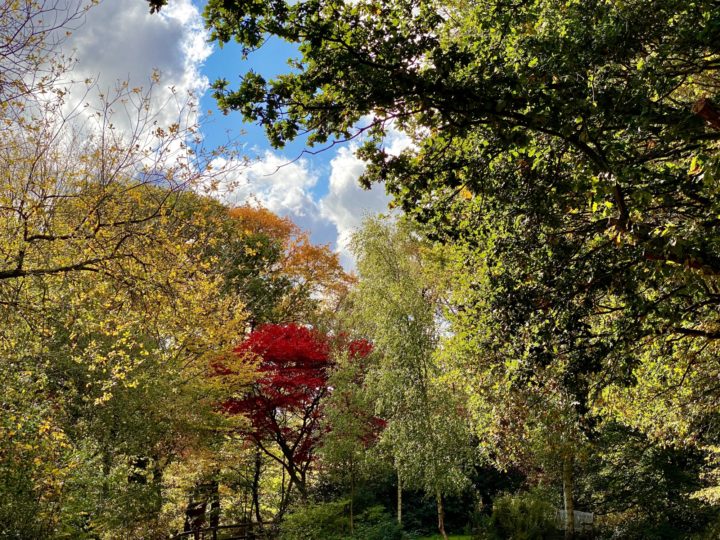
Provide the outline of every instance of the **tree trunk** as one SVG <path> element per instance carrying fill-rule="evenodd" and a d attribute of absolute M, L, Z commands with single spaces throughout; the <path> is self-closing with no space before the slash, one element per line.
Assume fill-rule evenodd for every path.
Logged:
<path fill-rule="evenodd" d="M 110 492 L 110 482 L 109 478 L 112 467 L 112 463 L 113 459 L 109 451 L 104 451 L 102 457 L 102 469 L 103 475 L 102 492 L 102 496 L 104 503 L 109 498 Z"/>
<path fill-rule="evenodd" d="M 162 507 L 163 498 L 162 495 L 162 487 L 164 472 L 164 468 L 157 459 L 154 462 L 152 474 L 153 494 L 153 498 L 154 504 L 153 511 L 156 516 L 160 514 Z"/>
<path fill-rule="evenodd" d="M 281 489 L 280 504 L 280 508 L 284 508 L 287 495 L 286 490 L 286 469 L 283 463 L 281 470 Z M 289 484 L 288 487 L 289 489 Z"/>
<path fill-rule="evenodd" d="M 220 471 L 215 471 L 209 487 L 210 494 L 209 499 L 210 504 L 209 521 L 210 527 L 217 528 L 220 523 L 220 515 L 221 509 L 218 476 Z"/>
<path fill-rule="evenodd" d="M 279 523 L 290 506 L 294 483 L 291 477 L 286 478 L 286 470 L 283 465 L 281 483 L 282 487 L 281 492 L 281 497 L 277 512 L 272 520 Z"/>
<path fill-rule="evenodd" d="M 288 494 L 292 486 L 296 487 L 302 501 L 307 501 L 307 490 L 306 473 L 293 464 L 284 467 L 288 474 L 289 479 L 288 490 Z"/>
<path fill-rule="evenodd" d="M 189 497 L 185 513 L 184 532 L 192 532 L 194 540 L 199 540 L 200 536 L 200 529 L 204 526 L 206 518 L 207 500 L 203 495 L 200 486 L 196 485 L 193 489 Z"/>
<path fill-rule="evenodd" d="M 260 508 L 259 491 L 262 461 L 261 451 L 258 447 L 256 450 L 254 468 L 254 473 L 252 487 L 252 505 L 255 509 L 255 515 L 257 523 L 261 526 L 262 522 Z"/>
<path fill-rule="evenodd" d="M 350 474 L 350 508 L 349 506 L 350 514 L 350 519 L 349 523 L 351 536 L 354 535 L 354 507 L 355 485 L 355 480 L 354 467 L 351 461 Z"/>
<path fill-rule="evenodd" d="M 307 479 L 306 472 L 307 471 L 303 470 L 299 472 L 298 483 L 297 487 L 303 501 L 307 501 L 308 494 L 307 493 Z"/>
<path fill-rule="evenodd" d="M 562 473 L 563 485 L 563 492 L 565 516 L 565 539 L 571 540 L 575 537 L 574 516 L 574 500 L 573 496 L 574 486 L 573 461 L 572 455 L 568 455 L 563 458 L 563 469 Z"/>
<path fill-rule="evenodd" d="M 437 506 L 438 522 L 438 529 L 443 539 L 446 540 L 448 539 L 445 529 L 444 518 L 444 509 L 443 505 L 442 496 L 439 490 L 436 493 Z"/>
<path fill-rule="evenodd" d="M 401 477 L 398 471 L 397 480 L 397 521 L 400 526 L 402 526 L 402 490 Z"/>

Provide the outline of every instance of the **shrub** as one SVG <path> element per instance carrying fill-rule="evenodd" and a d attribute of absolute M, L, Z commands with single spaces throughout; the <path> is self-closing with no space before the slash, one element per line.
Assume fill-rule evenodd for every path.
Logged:
<path fill-rule="evenodd" d="M 355 533 L 353 538 L 360 540 L 399 540 L 403 537 L 402 528 L 383 506 L 372 506 L 364 511 L 357 517 L 355 525 Z"/>
<path fill-rule="evenodd" d="M 349 518 L 343 514 L 348 503 L 344 500 L 336 501 L 299 507 L 285 518 L 280 528 L 280 540 L 318 540 L 322 539 L 333 540 L 340 540 L 349 536 Z"/>
<path fill-rule="evenodd" d="M 383 506 L 371 506 L 356 516 L 353 536 L 350 532 L 347 500 L 336 501 L 300 507 L 286 517 L 280 528 L 280 540 L 339 540 L 343 539 L 366 540 L 400 540 L 403 536 L 401 528 Z"/>
<path fill-rule="evenodd" d="M 547 495 L 538 490 L 502 495 L 495 500 L 491 516 L 482 522 L 478 538 L 512 540 L 543 540 L 555 538 L 557 534 L 554 517 L 555 509 L 547 500 Z"/>

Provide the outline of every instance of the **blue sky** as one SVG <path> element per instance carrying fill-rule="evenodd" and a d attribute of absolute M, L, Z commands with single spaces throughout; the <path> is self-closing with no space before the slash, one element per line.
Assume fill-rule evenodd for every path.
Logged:
<path fill-rule="evenodd" d="M 287 72 L 289 68 L 287 60 L 298 56 L 297 50 L 290 44 L 276 37 L 265 42 L 262 47 L 245 59 L 242 58 L 241 47 L 233 42 L 225 44 L 222 48 L 215 44 L 212 53 L 202 65 L 201 71 L 211 82 L 219 78 L 224 78 L 231 82 L 231 86 L 236 86 L 242 74 L 252 70 L 269 79 Z M 202 111 L 213 111 L 213 118 L 206 131 L 208 141 L 218 144 L 222 144 L 225 133 L 239 134 L 242 129 L 244 142 L 250 148 L 256 147 L 261 150 L 269 149 L 263 130 L 258 126 L 251 123 L 245 123 L 239 113 L 231 112 L 225 115 L 218 112 L 212 92 L 208 91 L 203 96 L 201 101 Z M 304 138 L 294 142 L 282 151 L 289 155 L 299 155 L 305 148 Z M 323 155 L 317 158 L 328 162 L 327 157 Z"/>
<path fill-rule="evenodd" d="M 260 48 L 243 60 L 240 46 L 232 41 L 221 48 L 215 44 L 212 53 L 202 66 L 202 72 L 211 82 L 219 78 L 225 78 L 231 83 L 231 87 L 236 85 L 241 75 L 251 70 L 257 72 L 267 79 L 289 72 L 288 59 L 299 57 L 299 53 L 293 45 L 277 38 L 270 38 Z M 206 128 L 207 141 L 212 145 L 219 145 L 226 141 L 227 134 L 240 135 L 248 155 L 254 155 L 271 149 L 262 128 L 254 124 L 244 122 L 241 114 L 234 112 L 223 114 L 218 111 L 211 91 L 207 91 L 201 98 L 202 111 L 213 111 Z M 335 153 L 331 151 L 318 152 L 307 154 L 306 137 L 300 137 L 282 149 L 276 151 L 291 160 L 301 156 L 306 158 L 313 168 L 323 177 L 330 174 L 330 162 Z M 328 193 L 328 182 L 320 181 L 310 190 L 316 198 L 321 198 Z"/>
<path fill-rule="evenodd" d="M 381 185 L 367 192 L 358 187 L 357 180 L 365 165 L 353 155 L 353 145 L 341 145 L 316 155 L 304 154 L 304 140 L 298 140 L 280 151 L 270 148 L 261 128 L 244 123 L 238 113 L 220 114 L 207 88 L 210 82 L 219 77 L 226 78 L 234 87 L 242 74 L 252 69 L 267 77 L 288 71 L 287 59 L 297 54 L 293 46 L 275 39 L 267 42 L 247 60 L 243 60 L 238 46 L 231 42 L 222 48 L 208 42 L 200 14 L 200 4 L 191 0 L 172 0 L 160 15 L 149 15 L 145 0 L 105 0 L 88 11 L 85 24 L 76 30 L 64 46 L 77 60 L 74 79 L 89 77 L 98 80 L 99 89 L 111 87 L 118 81 L 128 80 L 133 87 L 148 84 L 153 69 L 160 70 L 163 89 L 174 87 L 178 93 L 191 92 L 200 97 L 201 124 L 205 143 L 211 147 L 225 143 L 229 137 L 238 141 L 252 164 L 237 173 L 233 183 L 239 185 L 232 194 L 222 197 L 227 204 L 242 204 L 248 201 L 256 201 L 281 215 L 290 217 L 299 225 L 310 232 L 314 242 L 328 243 L 340 253 L 343 264 L 352 269 L 353 261 L 347 249 L 349 238 L 364 216 L 386 210 L 387 198 Z M 387 143 L 397 151 L 407 144 L 407 139 L 396 133 Z M 161 116 L 169 123 L 174 122 L 173 111 L 163 109 Z M 157 97 L 158 105 L 168 97 L 162 88 Z"/>

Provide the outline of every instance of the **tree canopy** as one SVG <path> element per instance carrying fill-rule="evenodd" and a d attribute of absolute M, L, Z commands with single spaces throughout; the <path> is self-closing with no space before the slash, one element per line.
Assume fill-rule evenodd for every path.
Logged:
<path fill-rule="evenodd" d="M 694 354 L 698 380 L 715 370 L 702 360 L 717 340 L 714 287 L 718 268 L 715 217 L 718 201 L 715 178 L 718 166 L 717 49 L 720 22 L 714 2 L 655 1 L 584 3 L 552 0 L 520 3 L 407 1 L 208 3 L 205 18 L 219 42 L 238 40 L 249 55 L 270 33 L 299 45 L 298 68 L 271 81 L 249 71 L 236 88 L 225 79 L 214 84 L 219 104 L 265 126 L 270 141 L 279 146 L 308 130 L 312 144 L 361 136 L 367 139 L 359 154 L 370 162 L 363 182 L 383 181 L 398 206 L 421 221 L 432 238 L 463 243 L 469 257 L 488 268 L 489 289 L 481 294 L 501 330 L 528 364 L 543 365 L 562 354 L 568 361 L 564 382 L 577 396 L 582 410 L 591 387 L 633 383 L 633 370 L 660 348 L 669 360 L 678 349 L 703 350 Z M 390 128 L 404 130 L 415 143 L 398 156 L 386 153 L 383 140 Z M 591 385 L 587 376 L 603 370 L 603 380 Z M 702 391 L 703 410 L 711 398 Z"/>
<path fill-rule="evenodd" d="M 162 80 L 156 71 L 144 90 L 121 83 L 94 106 L 68 107 L 70 62 L 56 48 L 85 10 L 78 2 L 0 1 L 0 437 L 0 538 L 94 539 L 241 536 L 287 540 L 385 540 L 463 532 L 479 538 L 717 538 L 720 534 L 720 349 L 720 189 L 720 11 L 716 0 L 209 0 L 204 7 L 207 29 L 220 46 L 235 40 L 246 58 L 270 39 L 286 40 L 298 49 L 286 72 L 269 80 L 254 71 L 212 84 L 219 106 L 261 125 L 276 148 L 302 136 L 317 150 L 348 141 L 366 165 L 361 184 L 384 183 L 396 210 L 389 216 L 368 216 L 351 238 L 357 276 L 342 267 L 332 245 L 317 245 L 290 219 L 248 202 L 232 208 L 215 196 L 216 180 L 240 171 L 214 169 L 225 149 L 204 153 L 192 98 L 185 117 L 166 122 L 151 112 L 152 91 Z M 130 127 L 113 124 L 114 108 L 133 112 Z M 407 137 L 404 151 L 389 144 L 399 131 Z M 148 0 L 153 13 L 167 1 Z"/>

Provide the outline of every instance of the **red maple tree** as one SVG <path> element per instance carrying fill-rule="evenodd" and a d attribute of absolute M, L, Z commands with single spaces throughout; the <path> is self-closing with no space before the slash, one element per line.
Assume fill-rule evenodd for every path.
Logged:
<path fill-rule="evenodd" d="M 343 346 L 352 356 L 366 356 L 371 348 L 367 342 L 359 341 L 345 342 L 344 338 L 334 340 L 316 330 L 295 324 L 266 324 L 254 330 L 234 352 L 249 361 L 259 360 L 259 376 L 250 390 L 240 397 L 227 400 L 221 405 L 227 414 L 243 414 L 250 420 L 247 436 L 266 454 L 280 463 L 289 476 L 291 484 L 304 496 L 306 492 L 306 479 L 321 432 L 322 400 L 330 391 L 327 384 L 329 370 L 332 366 L 331 351 L 333 347 Z M 272 443 L 280 450 L 281 456 L 277 455 Z M 218 366 L 215 373 L 222 374 L 222 367 Z"/>

